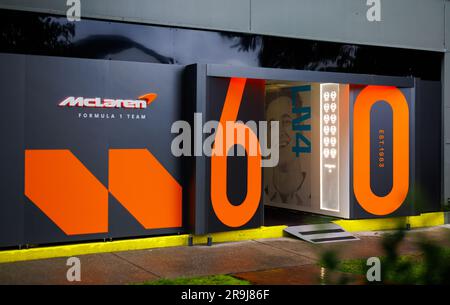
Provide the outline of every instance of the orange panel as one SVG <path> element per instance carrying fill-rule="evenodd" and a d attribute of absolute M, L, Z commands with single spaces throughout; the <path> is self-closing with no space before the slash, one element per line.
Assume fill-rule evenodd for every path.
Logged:
<path fill-rule="evenodd" d="M 219 220 L 226 225 L 230 227 L 238 227 L 246 224 L 254 215 L 258 207 L 261 194 L 261 155 L 258 138 L 249 127 L 240 123 L 235 123 L 237 117 L 246 83 L 246 79 L 242 78 L 231 78 L 219 124 L 216 134 L 211 160 L 211 198 L 213 209 Z M 227 191 L 227 151 L 236 144 L 241 144 L 247 152 L 247 193 L 243 202 L 238 205 L 234 205 L 228 200 Z M 226 122 L 231 122 L 236 131 L 247 135 L 245 143 L 242 143 L 242 139 L 234 137 L 234 142 L 226 141 Z M 256 155 L 250 156 L 250 150 L 249 143 L 257 143 Z"/>
<path fill-rule="evenodd" d="M 108 191 L 78 159 L 68 150 L 25 150 L 25 195 L 63 231 L 68 235 L 103 233 L 108 231 Z"/>
<path fill-rule="evenodd" d="M 401 91 L 395 87 L 373 86 L 368 86 L 362 90 L 356 99 L 354 107 L 354 117 L 353 136 L 354 134 L 353 149 L 354 193 L 359 203 L 366 211 L 375 215 L 386 215 L 391 213 L 398 209 L 404 201 L 407 195 L 409 187 L 409 110 L 407 102 Z M 381 197 L 374 194 L 371 189 L 370 178 L 370 112 L 372 105 L 379 101 L 385 101 L 391 106 L 393 113 L 393 186 L 390 193 L 385 196 Z"/>
<path fill-rule="evenodd" d="M 178 183 L 171 175 L 147 149 L 111 149 L 109 152 L 109 190 L 115 197 L 138 221 L 144 228 L 148 229 L 167 228 L 178 227 L 182 226 L 182 188 Z"/>

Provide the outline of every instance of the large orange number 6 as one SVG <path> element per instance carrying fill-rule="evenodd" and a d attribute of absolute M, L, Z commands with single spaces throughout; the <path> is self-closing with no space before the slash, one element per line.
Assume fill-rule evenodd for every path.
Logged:
<path fill-rule="evenodd" d="M 354 106 L 353 149 L 353 187 L 356 198 L 360 205 L 368 212 L 375 215 L 386 215 L 391 213 L 398 209 L 404 201 L 407 195 L 409 187 L 409 110 L 407 102 L 401 91 L 397 87 L 374 86 L 368 86 L 362 90 L 356 99 Z M 382 197 L 375 195 L 372 191 L 370 181 L 370 111 L 372 106 L 379 101 L 385 101 L 392 107 L 393 114 L 393 185 L 390 193 Z"/>
<path fill-rule="evenodd" d="M 247 223 L 253 216 L 258 208 L 261 194 L 261 154 L 257 137 L 249 127 L 236 121 L 242 97 L 246 82 L 246 79 L 240 78 L 231 78 L 219 124 L 216 131 L 215 140 L 212 152 L 211 163 L 211 198 L 213 209 L 217 217 L 226 225 L 230 227 L 238 227 Z M 227 152 L 235 145 L 242 145 L 245 149 L 247 153 L 247 193 L 245 198 L 240 205 L 232 205 L 228 199 L 227 192 Z M 241 132 L 248 135 L 248 141 L 233 136 L 233 143 L 228 143 L 231 141 L 224 141 L 227 130 L 227 121 L 229 126 L 232 126 L 233 131 Z M 257 143 L 256 155 L 250 155 L 250 148 L 248 143 Z"/>

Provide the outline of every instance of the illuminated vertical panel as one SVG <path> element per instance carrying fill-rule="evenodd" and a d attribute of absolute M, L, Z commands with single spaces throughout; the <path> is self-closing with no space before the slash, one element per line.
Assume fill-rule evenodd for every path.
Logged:
<path fill-rule="evenodd" d="M 339 197 L 339 122 L 338 118 L 339 108 L 339 84 L 328 83 L 320 84 L 320 209 L 336 212 L 340 212 Z"/>

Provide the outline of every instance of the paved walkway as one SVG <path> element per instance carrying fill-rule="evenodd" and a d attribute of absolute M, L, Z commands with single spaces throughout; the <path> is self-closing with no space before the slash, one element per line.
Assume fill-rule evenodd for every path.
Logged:
<path fill-rule="evenodd" d="M 317 284 L 320 273 L 317 263 L 321 252 L 327 249 L 337 250 L 341 259 L 362 258 L 382 255 L 380 243 L 382 232 L 369 232 L 357 234 L 361 240 L 317 245 L 310 244 L 293 238 L 265 239 L 219 244 L 211 246 L 178 247 L 98 254 L 79 256 L 81 263 L 81 284 L 118 284 L 135 283 L 162 278 L 170 278 L 222 274 L 231 274 L 250 281 L 256 284 Z M 73 284 L 66 280 L 67 269 L 66 258 L 48 259 L 23 262 L 0 264 L 0 284 Z M 422 236 L 434 239 L 450 248 L 450 227 L 446 226 L 410 231 L 401 246 L 400 253 L 417 253 L 413 240 Z"/>

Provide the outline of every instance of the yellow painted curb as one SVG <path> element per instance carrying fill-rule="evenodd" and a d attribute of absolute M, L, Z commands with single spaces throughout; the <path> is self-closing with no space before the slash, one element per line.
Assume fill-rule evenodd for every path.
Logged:
<path fill-rule="evenodd" d="M 406 228 L 406 224 L 409 223 L 411 228 L 417 228 L 435 226 L 442 225 L 445 223 L 445 219 L 444 212 L 434 212 L 432 213 L 426 213 L 416 216 L 395 217 L 389 218 L 370 219 L 350 220 L 341 220 L 333 221 L 333 223 L 337 224 L 347 231 L 351 232 L 364 231 L 393 230 L 398 229 L 402 229 Z"/>
<path fill-rule="evenodd" d="M 282 225 L 278 226 L 260 227 L 261 228 L 243 230 L 223 232 L 210 234 L 213 238 L 213 242 L 226 242 L 248 240 L 254 239 L 269 238 L 278 238 L 283 237 L 283 231 L 287 226 Z M 199 236 L 194 236 L 194 244 L 203 244 L 207 242 L 207 235 L 203 235 Z"/>
<path fill-rule="evenodd" d="M 189 234 L 177 235 L 141 238 L 108 242 L 97 242 L 57 246 L 41 247 L 30 249 L 0 251 L 0 263 L 4 263 L 21 261 L 74 256 L 99 253 L 115 252 L 179 246 L 184 246 L 188 245 Z M 445 217 L 443 212 L 421 214 L 417 216 L 374 219 L 352 220 L 338 220 L 333 222 L 338 225 L 350 232 L 361 231 L 369 231 L 405 228 L 407 223 L 413 228 L 441 225 L 445 223 Z M 266 238 L 277 238 L 285 236 L 283 230 L 288 226 L 278 226 L 260 227 L 260 228 L 216 233 L 208 234 L 213 237 L 213 242 L 228 242 Z M 206 244 L 208 235 L 193 236 L 193 244 Z"/>
<path fill-rule="evenodd" d="M 413 216 L 409 217 L 409 221 L 412 228 L 426 227 L 431 226 L 436 226 L 445 224 L 445 216 L 444 212 L 437 212 L 433 213 L 428 213 L 422 214 L 418 216 Z"/>
<path fill-rule="evenodd" d="M 0 251 L 0 263 L 4 263 L 21 261 L 74 256 L 98 253 L 115 252 L 134 250 L 180 246 L 184 246 L 188 245 L 189 234 L 178 235 L 163 236 L 122 240 L 107 242 L 97 242 L 57 246 L 41 247 L 30 249 Z M 213 242 L 226 242 L 264 238 L 277 238 L 283 236 L 283 230 L 287 226 L 272 226 L 270 227 L 264 227 L 253 229 L 217 233 L 209 234 L 213 237 Z M 194 236 L 194 244 L 202 244 L 207 242 L 207 235 L 203 236 Z"/>
<path fill-rule="evenodd" d="M 96 242 L 68 245 L 41 247 L 29 249 L 0 251 L 0 263 L 21 261 L 61 257 L 65 257 L 97 253 L 114 252 L 145 249 L 163 247 L 178 246 L 187 245 L 187 235 L 173 235 L 175 236 L 170 236 L 123 240 L 108 242 Z"/>

